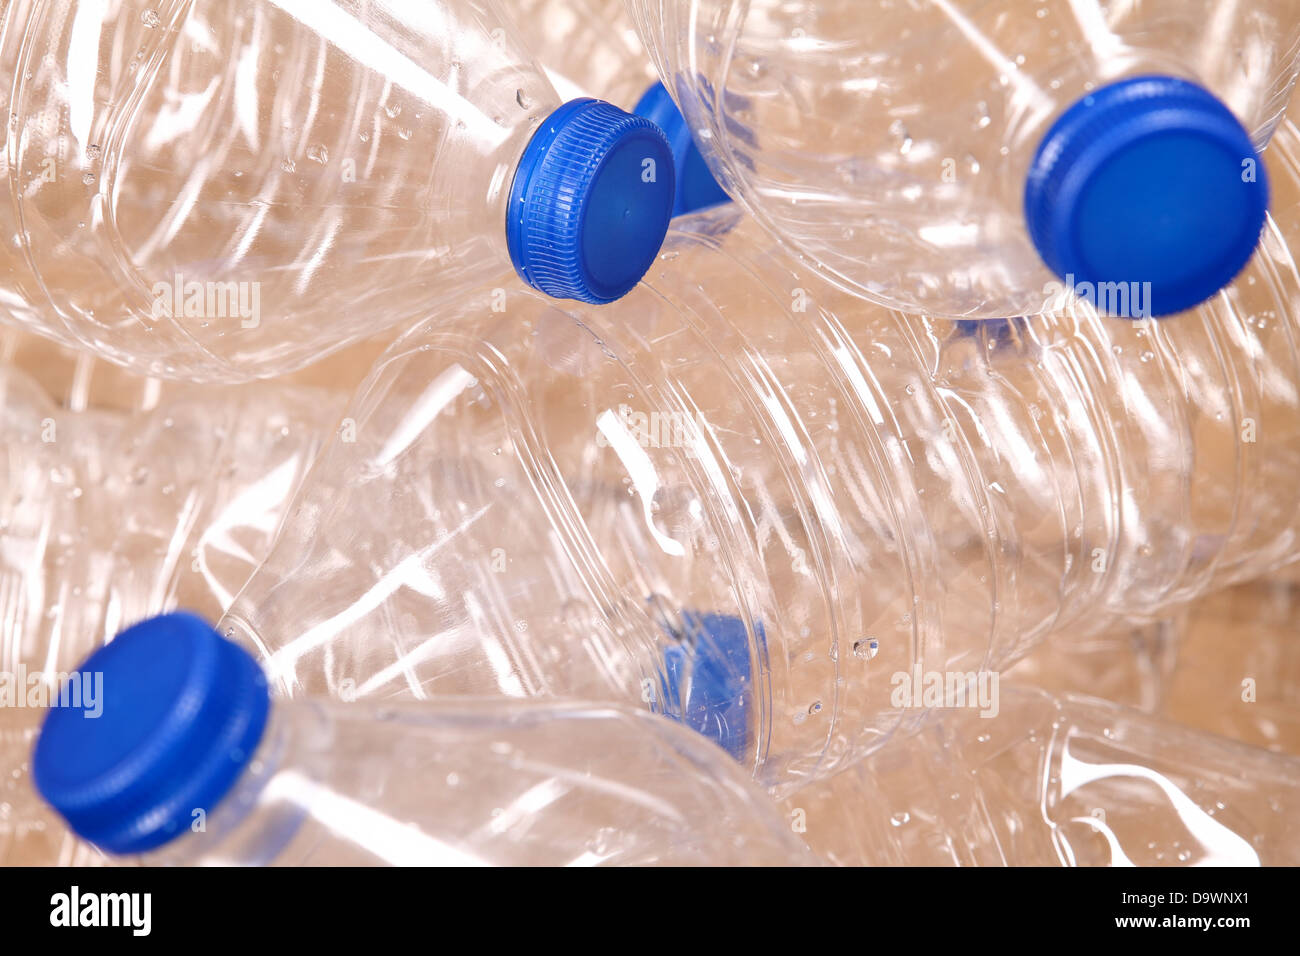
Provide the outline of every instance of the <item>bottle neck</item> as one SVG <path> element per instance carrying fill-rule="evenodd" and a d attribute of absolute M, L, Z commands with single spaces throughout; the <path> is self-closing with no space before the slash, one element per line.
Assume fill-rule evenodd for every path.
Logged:
<path fill-rule="evenodd" d="M 222 800 L 207 812 L 194 810 L 189 831 L 139 860 L 146 865 L 197 865 L 268 866 L 290 841 L 303 821 L 303 813 L 281 805 L 273 805 L 268 798 L 269 784 L 286 765 L 286 755 L 302 733 L 301 723 L 305 717 L 319 723 L 321 715 L 313 705 L 293 706 L 282 700 L 274 700 L 265 732 L 243 773 Z"/>

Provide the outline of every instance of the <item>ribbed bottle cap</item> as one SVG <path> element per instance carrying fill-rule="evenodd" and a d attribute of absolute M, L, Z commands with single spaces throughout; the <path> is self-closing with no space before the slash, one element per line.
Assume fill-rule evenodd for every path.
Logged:
<path fill-rule="evenodd" d="M 664 132 L 673 152 L 676 184 L 673 215 L 677 216 L 730 201 L 730 197 L 717 182 L 698 149 L 684 117 L 664 85 L 657 82 L 648 89 L 635 106 L 633 112 L 654 122 Z"/>
<path fill-rule="evenodd" d="M 514 176 L 507 219 L 507 240 L 513 264 L 525 282 L 552 296 L 602 304 L 621 298 L 638 283 L 657 256 L 671 218 L 675 185 L 673 153 L 662 132 L 650 121 L 598 100 L 579 99 L 564 104 L 547 118 L 527 146 Z"/>
<path fill-rule="evenodd" d="M 1077 101 L 1058 119 L 1040 144 L 1026 183 L 1025 208 L 1030 235 L 1047 265 L 1060 277 L 1075 284 L 1123 283 L 1126 291 L 1150 290 L 1147 314 L 1167 315 L 1194 307 L 1230 283 L 1252 256 L 1266 218 L 1269 193 L 1267 174 L 1248 133 L 1224 103 L 1194 83 L 1168 76 L 1146 76 L 1119 81 Z"/>
<path fill-rule="evenodd" d="M 37 789 L 77 834 L 109 852 L 125 854 L 150 850 L 190 830 L 199 810 L 207 814 L 230 789 L 252 757 L 265 728 L 270 706 L 266 680 L 256 661 L 240 647 L 220 637 L 205 621 L 187 613 L 170 613 L 140 622 L 88 657 L 69 681 L 78 683 L 80 694 L 64 693 L 66 706 L 51 707 L 36 745 L 32 768 Z"/>

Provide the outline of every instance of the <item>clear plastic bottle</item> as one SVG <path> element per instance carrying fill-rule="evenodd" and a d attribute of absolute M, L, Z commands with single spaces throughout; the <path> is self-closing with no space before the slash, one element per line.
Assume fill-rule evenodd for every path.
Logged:
<path fill-rule="evenodd" d="M 31 798 L 27 758 L 43 705 L 66 672 L 125 625 L 181 604 L 215 617 L 221 614 L 266 554 L 304 474 L 336 424 L 344 395 L 317 389 L 260 384 L 231 388 L 168 386 L 152 409 L 131 412 L 94 405 L 79 412 L 57 407 L 43 387 L 13 367 L 0 367 L 0 855 L 25 859 L 55 852 L 58 834 Z M 69 384 L 57 373 L 50 379 L 70 386 L 69 397 L 83 400 L 100 394 L 93 384 L 120 384 L 123 406 L 151 399 L 151 387 L 118 370 L 55 355 L 74 374 Z"/>
<path fill-rule="evenodd" d="M 11 368 L 0 370 L 0 524 L 6 544 L 0 564 L 0 656 L 9 663 L 41 661 L 54 670 L 65 670 L 128 623 L 179 603 L 213 615 L 226 607 L 267 551 L 299 483 L 336 424 L 344 396 L 316 389 L 261 385 L 232 389 L 172 388 L 166 401 L 149 411 L 133 414 L 93 409 L 77 413 L 57 409 L 30 378 Z"/>
<path fill-rule="evenodd" d="M 390 864 L 423 865 L 789 865 L 815 862 L 767 798 L 717 747 L 665 719 L 608 706 L 505 700 L 369 707 L 326 702 L 270 700 L 265 678 L 252 657 L 191 615 L 173 614 L 130 628 L 87 660 L 73 679 L 103 675 L 103 711 L 93 721 L 77 706 L 51 709 L 34 752 L 35 781 L 42 794 L 80 835 L 113 854 L 138 855 L 141 863 L 325 865 Z"/>
<path fill-rule="evenodd" d="M 685 217 L 669 235 L 660 264 L 617 310 L 574 310 L 518 288 L 491 313 L 488 292 L 459 301 L 393 345 L 352 404 L 356 440 L 326 448 L 272 552 L 230 609 L 222 628 L 260 650 L 285 691 L 342 695 L 549 694 L 635 701 L 677 714 L 724 742 L 768 784 L 797 785 L 879 745 L 907 715 L 889 702 L 893 673 L 1002 669 L 1054 631 L 1097 632 L 1263 571 L 1300 551 L 1300 367 L 1297 350 L 1300 279 L 1287 245 L 1300 246 L 1300 136 L 1290 126 L 1275 146 L 1287 169 L 1261 254 L 1221 297 L 1171 323 L 1107 320 L 1079 301 L 1072 312 L 963 328 L 946 320 L 888 312 L 815 280 L 732 207 Z M 705 689 L 690 681 L 704 667 Z"/>
<path fill-rule="evenodd" d="M 75 415 L 62 414 L 33 380 L 12 368 L 0 368 L 0 515 L 0 533 L 5 545 L 0 554 L 0 656 L 6 676 L 15 673 L 21 664 L 36 670 L 65 670 L 77 663 L 99 640 L 108 589 L 117 585 L 104 577 L 110 563 L 89 541 L 110 545 L 101 533 L 123 516 L 98 492 L 114 469 L 112 450 L 124 431 L 125 414 L 99 411 Z M 8 711 L 0 708 L 0 721 Z"/>
<path fill-rule="evenodd" d="M 972 710 L 945 710 L 916 736 L 898 740 L 849 770 L 789 797 L 784 806 L 788 819 L 800 822 L 802 837 L 829 861 L 847 866 L 946 865 L 1057 866 L 1131 865 L 1142 866 L 1294 866 L 1300 863 L 1300 762 L 1157 719 L 1097 698 L 1053 697 L 1033 688 L 1002 686 L 999 715 L 985 720 Z"/>
<path fill-rule="evenodd" d="M 13 197 L 0 217 L 0 273 L 7 320 L 159 377 L 240 381 L 295 369 L 336 348 L 424 315 L 449 296 L 515 270 L 548 294 L 605 302 L 622 295 L 652 262 L 671 210 L 673 185 L 669 147 L 652 123 L 593 100 L 562 104 L 494 0 L 454 0 L 389 6 L 304 0 L 263 0 L 237 5 L 211 0 L 125 0 L 75 7 L 18 0 L 4 8 L 0 61 L 9 105 L 0 169 Z"/>
<path fill-rule="evenodd" d="M 1186 309 L 1226 285 L 1254 248 L 1267 198 L 1266 175 L 1258 159 L 1287 103 L 1300 50 L 1300 22 L 1292 0 L 1158 0 L 1108 4 L 1070 0 L 827 0 L 815 3 L 750 0 L 626 0 L 644 42 L 680 105 L 723 187 L 811 265 L 870 300 L 901 309 L 974 319 L 1042 312 L 1063 283 L 1095 296 L 1097 282 L 1151 282 L 1151 315 Z"/>

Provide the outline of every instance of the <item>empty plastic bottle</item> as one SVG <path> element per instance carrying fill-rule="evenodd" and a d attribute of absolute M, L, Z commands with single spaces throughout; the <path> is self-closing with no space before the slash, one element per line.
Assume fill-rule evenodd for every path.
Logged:
<path fill-rule="evenodd" d="M 769 801 L 721 751 L 694 733 L 652 715 L 577 703 L 486 701 L 371 707 L 312 701 L 271 701 L 265 678 L 252 656 L 191 615 L 173 614 L 130 628 L 89 658 L 69 681 L 103 680 L 103 712 L 93 720 L 78 706 L 51 709 L 34 750 L 34 776 L 41 793 L 78 834 L 111 854 L 142 855 L 141 862 L 304 865 L 411 864 L 607 865 L 626 864 L 784 865 L 814 862 Z"/>
<path fill-rule="evenodd" d="M 1158 0 L 1108 4 L 1070 0 L 829 0 L 812 4 L 756 0 L 626 0 L 644 42 L 683 111 L 720 183 L 767 227 L 823 273 L 877 303 L 939 315 L 981 318 L 1036 314 L 1064 283 L 1087 295 L 1099 283 L 1150 283 L 1151 315 L 1163 315 L 1192 307 L 1228 284 L 1255 248 L 1267 202 L 1267 177 L 1259 156 L 1286 105 L 1300 50 L 1300 21 L 1291 0 Z"/>
<path fill-rule="evenodd" d="M 0 58 L 10 116 L 3 130 L 4 176 L 14 199 L 0 216 L 5 319 L 159 377 L 239 381 L 289 371 L 347 343 L 425 315 L 449 295 L 515 271 L 547 294 L 605 303 L 626 293 L 653 260 L 670 216 L 674 188 L 670 147 L 652 123 L 594 100 L 561 103 L 494 0 L 453 0 L 382 7 L 331 0 L 261 0 L 236 6 L 213 0 L 133 0 L 53 7 L 22 0 L 5 7 Z"/>
<path fill-rule="evenodd" d="M 713 176 L 694 143 L 692 133 L 670 95 L 657 78 L 621 0 L 512 0 L 508 7 L 529 40 L 529 44 L 554 86 L 568 99 L 594 95 L 649 119 L 661 128 L 670 143 L 674 157 L 676 194 L 672 215 L 676 216 L 730 201 Z"/>
<path fill-rule="evenodd" d="M 335 423 L 344 395 L 320 390 L 261 384 L 230 389 L 167 386 L 155 408 L 130 414 L 97 406 L 79 412 L 57 408 L 43 388 L 14 368 L 0 368 L 0 651 L 0 857 L 26 861 L 79 857 L 31 796 L 27 757 L 46 702 L 58 691 L 59 680 L 96 647 L 126 625 L 181 603 L 218 617 L 268 551 L 298 484 Z M 121 384 L 123 405 L 149 395 L 150 388 L 119 369 L 89 368 L 74 360 L 71 397 L 99 395 L 93 384 L 106 370 L 105 384 Z"/>
<path fill-rule="evenodd" d="M 962 329 L 947 320 L 891 313 L 815 280 L 731 207 L 682 218 L 646 282 L 615 310 L 576 310 L 518 288 L 492 313 L 485 294 L 445 305 L 436 318 L 395 343 L 353 402 L 354 440 L 324 450 L 272 552 L 229 610 L 221 629 L 259 649 L 283 690 L 348 696 L 559 695 L 625 700 L 674 713 L 728 745 L 767 784 L 795 785 L 878 746 L 908 714 L 890 703 L 894 673 L 1002 669 L 1054 631 L 1096 632 L 1263 571 L 1300 551 L 1300 371 L 1296 348 L 1300 280 L 1286 242 L 1300 246 L 1300 137 L 1290 128 L 1279 139 L 1279 220 L 1266 231 L 1261 254 L 1222 296 L 1171 324 L 1106 320 L 1081 301 L 1069 312 Z M 706 687 L 690 699 L 697 667 Z"/>
<path fill-rule="evenodd" d="M 210 615 L 225 608 L 268 549 L 294 491 L 334 426 L 344 396 L 319 390 L 265 385 L 229 390 L 172 388 L 167 400 L 152 410 L 133 415 L 97 410 L 70 412 L 58 410 L 30 379 L 13 369 L 0 369 L 0 529 L 6 544 L 0 564 L 0 659 L 65 670 L 126 624 L 180 602 Z"/>
<path fill-rule="evenodd" d="M 1096 698 L 1054 697 L 1032 688 L 1002 686 L 998 716 L 985 720 L 974 710 L 946 710 L 914 737 L 899 739 L 852 768 L 790 797 L 783 805 L 788 818 L 802 823 L 801 836 L 830 862 L 851 866 L 931 865 L 1072 866 L 1088 865 L 1205 866 L 1295 865 L 1300 862 L 1300 762 L 1167 722 Z"/>

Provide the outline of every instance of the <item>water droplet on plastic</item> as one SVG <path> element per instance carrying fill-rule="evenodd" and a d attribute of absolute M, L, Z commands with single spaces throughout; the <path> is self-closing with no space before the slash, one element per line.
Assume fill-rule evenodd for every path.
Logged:
<path fill-rule="evenodd" d="M 669 485 L 657 489 L 652 496 L 650 506 L 654 523 L 661 532 L 672 538 L 691 535 L 701 527 L 704 519 L 702 502 L 692 489 L 686 487 Z"/>

